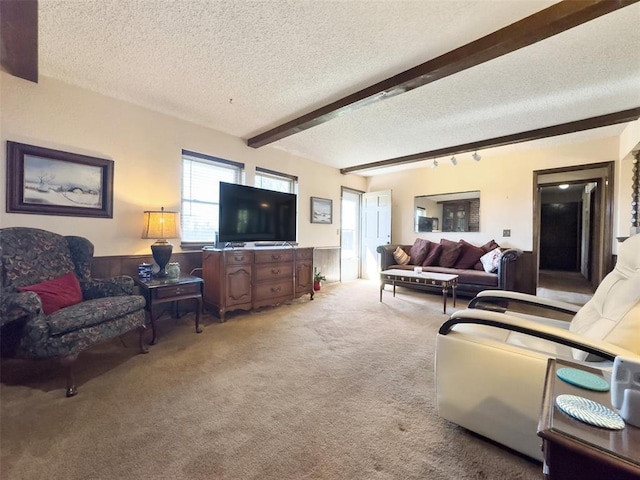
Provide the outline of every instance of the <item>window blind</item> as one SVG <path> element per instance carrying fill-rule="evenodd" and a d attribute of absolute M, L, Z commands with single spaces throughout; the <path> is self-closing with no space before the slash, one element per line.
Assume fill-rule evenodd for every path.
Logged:
<path fill-rule="evenodd" d="M 219 224 L 219 183 L 223 182 L 241 184 L 243 180 L 244 164 L 183 150 L 182 155 L 182 201 L 181 216 L 182 244 L 211 244 L 215 242 Z"/>

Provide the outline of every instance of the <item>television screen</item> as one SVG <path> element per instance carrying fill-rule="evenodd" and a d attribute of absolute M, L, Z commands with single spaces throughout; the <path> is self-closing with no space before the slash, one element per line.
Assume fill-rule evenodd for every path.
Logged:
<path fill-rule="evenodd" d="M 218 238 L 219 242 L 290 241 L 296 241 L 297 199 L 295 194 L 279 192 L 242 185 L 220 182 L 219 217 L 219 234 Z"/>

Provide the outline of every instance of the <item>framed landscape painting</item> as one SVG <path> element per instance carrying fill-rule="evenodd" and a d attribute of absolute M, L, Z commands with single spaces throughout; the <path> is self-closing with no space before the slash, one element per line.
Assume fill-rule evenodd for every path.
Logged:
<path fill-rule="evenodd" d="M 311 197 L 311 223 L 332 224 L 332 200 L 316 197 Z"/>
<path fill-rule="evenodd" d="M 114 163 L 110 160 L 76 154 L 8 141 L 7 148 L 7 213 L 20 213 L 113 218 L 113 179 Z"/>

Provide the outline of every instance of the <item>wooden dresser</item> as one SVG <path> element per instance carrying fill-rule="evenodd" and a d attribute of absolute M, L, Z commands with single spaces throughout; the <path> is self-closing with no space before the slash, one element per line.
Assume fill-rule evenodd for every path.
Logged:
<path fill-rule="evenodd" d="M 218 312 L 221 321 L 224 321 L 226 312 L 234 310 L 246 310 L 275 305 L 301 296 L 308 293 L 313 301 L 313 248 L 269 247 L 258 247 L 254 248 L 228 249 L 203 248 L 204 305 Z"/>

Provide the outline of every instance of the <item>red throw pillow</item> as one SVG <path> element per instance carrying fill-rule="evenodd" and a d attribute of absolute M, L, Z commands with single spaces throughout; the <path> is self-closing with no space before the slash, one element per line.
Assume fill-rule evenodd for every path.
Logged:
<path fill-rule="evenodd" d="M 417 238 L 414 243 L 409 252 L 411 259 L 410 263 L 414 265 L 422 265 L 424 260 L 426 257 L 429 250 L 430 242 L 428 240 Z"/>
<path fill-rule="evenodd" d="M 454 268 L 457 260 L 461 252 L 461 246 L 459 243 L 444 239 L 442 239 L 440 243 L 442 250 L 440 254 L 439 261 L 439 266 L 447 268 Z"/>
<path fill-rule="evenodd" d="M 461 249 L 461 253 L 455 264 L 455 268 L 464 269 L 472 269 L 476 263 L 478 263 L 480 259 L 485 253 L 482 248 L 476 246 L 469 243 L 464 240 L 460 240 Z"/>
<path fill-rule="evenodd" d="M 428 253 L 425 259 L 422 264 L 424 266 L 431 266 L 438 265 L 438 261 L 442 250 L 442 245 L 438 244 L 432 242 Z"/>
<path fill-rule="evenodd" d="M 45 315 L 49 315 L 62 308 L 82 302 L 82 291 L 78 280 L 73 272 L 69 272 L 64 276 L 37 284 L 18 288 L 18 291 L 22 292 L 31 291 L 37 293 L 40 297 Z"/>

